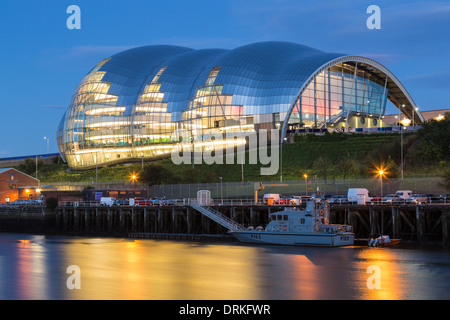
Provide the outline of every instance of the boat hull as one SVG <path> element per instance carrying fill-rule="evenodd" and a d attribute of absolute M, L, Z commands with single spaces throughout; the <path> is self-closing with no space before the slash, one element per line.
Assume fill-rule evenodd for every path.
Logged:
<path fill-rule="evenodd" d="M 247 243 L 264 244 L 290 245 L 305 246 L 323 246 L 328 247 L 349 246 L 354 244 L 354 233 L 341 233 L 337 234 L 321 233 L 298 233 L 284 232 L 282 233 L 278 232 L 256 231 L 232 231 L 231 234 L 241 242 Z"/>

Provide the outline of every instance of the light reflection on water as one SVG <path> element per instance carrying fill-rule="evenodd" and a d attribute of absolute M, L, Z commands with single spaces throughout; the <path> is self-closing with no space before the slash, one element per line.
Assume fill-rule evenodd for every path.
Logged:
<path fill-rule="evenodd" d="M 187 300 L 296 299 L 450 299 L 450 256 L 446 250 L 351 247 L 339 248 L 314 248 L 248 245 L 237 243 L 214 243 L 150 240 L 50 237 L 14 234 L 0 234 L 0 299 L 136 299 Z M 66 283 L 69 276 L 66 272 L 69 265 L 77 265 L 81 271 L 81 290 L 68 290 Z M 380 268 L 380 289 L 368 289 L 366 284 L 369 276 L 366 269 L 373 264 Z"/>

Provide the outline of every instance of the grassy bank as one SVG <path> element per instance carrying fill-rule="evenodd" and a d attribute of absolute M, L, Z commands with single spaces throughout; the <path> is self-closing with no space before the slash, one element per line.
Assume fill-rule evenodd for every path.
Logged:
<path fill-rule="evenodd" d="M 283 149 L 283 180 L 301 180 L 304 172 L 322 179 L 351 178 L 359 178 L 370 177 L 375 167 L 383 164 L 390 167 L 390 175 L 394 177 L 399 175 L 400 161 L 400 134 L 373 134 L 369 135 L 355 134 L 327 134 L 323 136 L 308 135 L 296 136 L 294 143 L 284 144 Z M 129 181 L 133 172 L 141 175 L 141 162 L 109 166 L 85 171 L 76 172 L 70 170 L 62 161 L 48 165 L 38 164 L 38 178 L 43 182 L 91 182 L 96 180 L 101 181 Z M 180 183 L 217 182 L 221 176 L 224 182 L 241 181 L 242 177 L 242 168 L 240 164 L 230 164 L 194 165 L 174 165 L 170 159 L 144 163 L 145 166 L 158 164 L 171 173 L 163 183 Z M 418 134 L 411 134 L 403 136 L 404 148 L 405 176 L 420 174 L 439 175 L 439 163 L 429 163 L 425 165 L 412 165 L 410 158 L 411 149 L 415 147 L 419 139 Z M 243 168 L 245 181 L 275 180 L 279 179 L 280 172 L 272 176 L 260 176 L 261 164 L 245 164 Z M 35 165 L 33 160 L 32 165 L 17 168 L 33 176 L 35 175 Z"/>

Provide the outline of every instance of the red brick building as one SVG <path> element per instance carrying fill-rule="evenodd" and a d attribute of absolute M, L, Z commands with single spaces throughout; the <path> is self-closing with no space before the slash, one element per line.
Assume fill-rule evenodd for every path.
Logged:
<path fill-rule="evenodd" d="M 13 168 L 2 168 L 0 171 L 0 203 L 12 202 L 18 199 L 38 199 L 40 196 L 40 181 L 20 171 Z"/>

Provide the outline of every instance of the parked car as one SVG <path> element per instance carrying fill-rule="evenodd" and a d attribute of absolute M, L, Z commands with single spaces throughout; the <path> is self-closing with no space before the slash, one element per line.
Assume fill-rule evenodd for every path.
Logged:
<path fill-rule="evenodd" d="M 437 195 L 431 194 L 425 194 L 425 195 L 427 198 L 427 203 L 438 203 L 439 201 L 439 197 Z"/>
<path fill-rule="evenodd" d="M 386 196 L 382 199 L 383 204 L 384 203 L 390 203 L 401 202 L 402 199 L 397 195 L 395 194 L 390 194 Z"/>
<path fill-rule="evenodd" d="M 426 196 L 427 195 L 414 194 L 413 195 L 405 200 L 406 203 L 411 204 L 427 203 L 428 199 Z"/>
<path fill-rule="evenodd" d="M 149 199 L 135 199 L 135 206 L 150 206 L 154 205 L 154 201 Z"/>
<path fill-rule="evenodd" d="M 321 195 L 321 197 L 323 200 L 327 200 L 335 195 L 331 194 L 323 194 L 325 195 Z"/>
<path fill-rule="evenodd" d="M 449 203 L 450 201 L 450 194 L 440 194 L 438 198 L 440 203 Z"/>
<path fill-rule="evenodd" d="M 290 203 L 290 197 L 288 197 L 280 196 L 279 201 L 278 203 L 282 205 L 289 205 Z"/>
<path fill-rule="evenodd" d="M 289 197 L 289 205 L 300 205 L 302 202 L 302 196 L 294 196 L 296 195 Z"/>
<path fill-rule="evenodd" d="M 383 199 L 381 196 L 374 195 L 373 197 L 372 195 L 370 202 L 373 203 L 381 203 Z"/>
<path fill-rule="evenodd" d="M 128 206 L 129 204 L 129 200 L 125 199 L 118 199 L 114 201 L 113 205 L 116 206 Z"/>
<path fill-rule="evenodd" d="M 152 202 L 152 204 L 150 205 L 160 206 L 164 205 L 163 204 L 161 199 L 154 197 L 155 198 L 151 198 L 148 200 Z"/>
<path fill-rule="evenodd" d="M 331 204 L 338 204 L 347 203 L 348 201 L 347 197 L 343 195 L 336 195 L 327 199 L 327 201 Z"/>
<path fill-rule="evenodd" d="M 19 199 L 16 200 L 12 202 L 10 202 L 10 205 L 28 205 L 30 204 L 29 200 Z"/>
<path fill-rule="evenodd" d="M 411 190 L 398 190 L 395 194 L 395 195 L 404 200 L 405 200 L 410 197 L 411 197 L 413 193 L 412 192 Z"/>
<path fill-rule="evenodd" d="M 160 205 L 165 205 L 163 206 L 170 205 L 175 205 L 176 203 L 176 201 L 172 199 L 162 198 L 156 198 L 151 200 L 154 200 L 155 204 Z"/>

